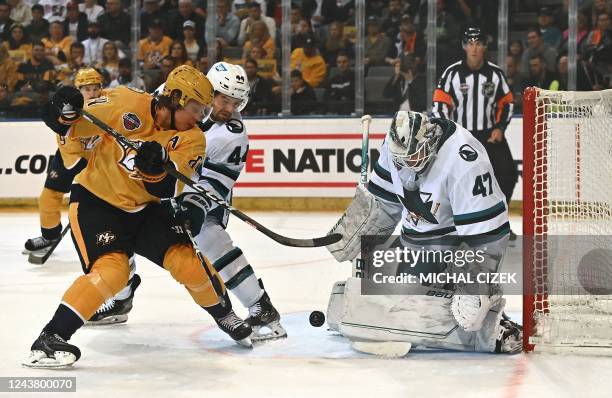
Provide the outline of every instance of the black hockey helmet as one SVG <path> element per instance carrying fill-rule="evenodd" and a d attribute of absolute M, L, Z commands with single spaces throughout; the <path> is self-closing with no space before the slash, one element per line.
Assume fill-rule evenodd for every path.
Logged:
<path fill-rule="evenodd" d="M 462 42 L 463 47 L 471 41 L 478 41 L 482 42 L 486 47 L 487 43 L 487 38 L 482 29 L 478 27 L 468 27 L 464 32 Z"/>

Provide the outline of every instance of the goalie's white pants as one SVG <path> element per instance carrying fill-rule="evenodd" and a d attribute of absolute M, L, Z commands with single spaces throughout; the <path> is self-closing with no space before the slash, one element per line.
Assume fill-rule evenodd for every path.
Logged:
<path fill-rule="evenodd" d="M 247 308 L 255 304 L 262 296 L 264 292 L 259 285 L 258 281 L 253 269 L 243 254 L 241 249 L 235 246 L 229 234 L 220 224 L 216 218 L 210 217 L 205 221 L 199 234 L 195 236 L 195 240 L 202 253 L 207 257 L 214 267 L 219 273 L 227 288 L 231 290 L 245 307 Z"/>
<path fill-rule="evenodd" d="M 334 285 L 328 308 L 327 321 L 330 328 L 338 331 L 352 341 L 400 341 L 412 343 L 413 347 L 421 346 L 425 347 L 466 351 L 494 352 L 500 321 L 505 304 L 505 299 L 500 299 L 489 311 L 480 330 L 475 332 L 468 332 L 458 325 L 450 310 L 453 291 L 432 288 L 440 297 L 420 295 L 361 295 L 361 279 L 350 278 L 345 282 L 338 282 Z"/>

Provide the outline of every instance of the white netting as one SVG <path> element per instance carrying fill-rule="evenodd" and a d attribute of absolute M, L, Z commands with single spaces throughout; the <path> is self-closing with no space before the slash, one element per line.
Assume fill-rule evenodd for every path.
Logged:
<path fill-rule="evenodd" d="M 536 100 L 536 124 L 533 138 L 535 146 L 535 184 L 533 192 L 535 203 L 535 246 L 534 259 L 535 309 L 536 331 L 530 342 L 536 342 L 536 349 L 548 346 L 590 347 L 597 346 L 612 347 L 612 90 L 596 92 L 559 92 L 540 90 Z"/>

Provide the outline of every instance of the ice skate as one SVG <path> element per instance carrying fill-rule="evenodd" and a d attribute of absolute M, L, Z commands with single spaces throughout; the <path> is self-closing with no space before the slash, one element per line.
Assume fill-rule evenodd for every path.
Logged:
<path fill-rule="evenodd" d="M 220 329 L 227 334 L 240 345 L 245 347 L 252 348 L 252 343 L 250 337 L 252 333 L 252 329 L 247 322 L 238 317 L 232 309 L 228 314 L 221 318 L 215 320 Z"/>
<path fill-rule="evenodd" d="M 130 282 L 131 288 L 131 292 L 129 297 L 123 300 L 118 300 L 113 297 L 107 300 L 96 312 L 87 323 L 88 326 L 106 325 L 126 322 L 128 318 L 128 314 L 131 310 L 133 306 L 133 300 L 135 291 L 140 284 L 141 280 L 138 274 L 135 274 Z"/>
<path fill-rule="evenodd" d="M 68 343 L 57 334 L 50 334 L 43 331 L 36 340 L 31 347 L 31 351 L 29 356 L 25 362 L 23 362 L 23 366 L 34 368 L 63 368 L 71 366 L 80 358 L 81 354 L 79 348 L 73 345 Z"/>

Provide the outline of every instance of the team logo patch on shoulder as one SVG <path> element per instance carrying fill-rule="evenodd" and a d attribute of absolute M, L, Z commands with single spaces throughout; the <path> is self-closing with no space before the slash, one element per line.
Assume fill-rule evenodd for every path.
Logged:
<path fill-rule="evenodd" d="M 462 83 L 459 88 L 460 92 L 463 94 L 467 94 L 469 90 L 470 86 L 466 83 Z"/>
<path fill-rule="evenodd" d="M 242 122 L 240 120 L 236 119 L 230 119 L 226 124 L 227 129 L 231 132 L 237 134 L 241 134 L 244 130 L 244 126 Z"/>
<path fill-rule="evenodd" d="M 493 97 L 495 89 L 495 84 L 491 82 L 487 82 L 483 84 L 482 90 L 482 94 L 487 97 Z"/>
<path fill-rule="evenodd" d="M 466 161 L 471 162 L 476 160 L 478 156 L 478 154 L 474 148 L 467 144 L 465 144 L 461 146 L 459 150 L 459 154 L 462 159 Z"/>
<path fill-rule="evenodd" d="M 131 131 L 138 129 L 141 125 L 141 122 L 137 115 L 133 113 L 127 113 L 123 114 L 122 119 L 123 125 L 126 130 Z"/>

